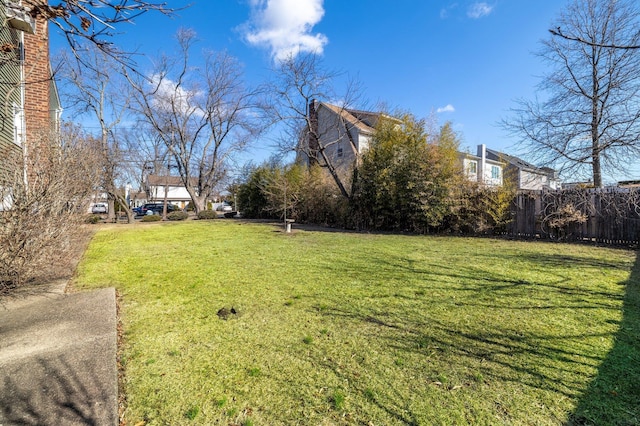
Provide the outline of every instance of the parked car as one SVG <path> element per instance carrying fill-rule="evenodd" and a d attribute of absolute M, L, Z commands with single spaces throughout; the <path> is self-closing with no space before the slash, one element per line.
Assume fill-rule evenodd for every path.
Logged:
<path fill-rule="evenodd" d="M 107 204 L 103 203 L 97 203 L 93 205 L 91 210 L 93 214 L 106 214 L 107 212 Z"/>
<path fill-rule="evenodd" d="M 142 207 L 135 207 L 131 209 L 135 216 L 136 215 L 142 215 Z"/>
<path fill-rule="evenodd" d="M 151 211 L 151 214 L 162 215 L 164 206 L 164 203 L 146 203 L 140 210 L 140 214 L 145 215 L 150 214 L 149 211 Z M 178 206 L 167 202 L 167 213 L 171 213 L 171 212 L 180 210 Z"/>
<path fill-rule="evenodd" d="M 232 206 L 226 203 L 223 204 L 217 207 L 218 212 L 219 211 L 228 212 L 233 211 L 233 210 Z"/>

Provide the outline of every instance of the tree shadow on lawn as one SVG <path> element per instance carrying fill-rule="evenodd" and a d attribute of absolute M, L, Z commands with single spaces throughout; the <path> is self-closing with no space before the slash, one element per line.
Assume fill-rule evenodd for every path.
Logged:
<path fill-rule="evenodd" d="M 371 294 L 370 298 L 405 297 L 402 293 L 424 287 L 424 298 L 443 276 L 458 284 L 451 287 L 441 284 L 439 288 L 461 295 L 450 308 L 473 306 L 499 310 L 562 309 L 607 309 L 618 312 L 623 301 L 623 319 L 615 336 L 614 347 L 606 356 L 594 354 L 590 341 L 611 338 L 612 334 L 595 323 L 592 331 L 558 333 L 556 328 L 549 332 L 479 324 L 473 324 L 461 327 L 454 323 L 442 321 L 426 312 L 419 317 L 405 316 L 403 312 L 361 305 L 351 306 L 345 299 L 330 301 L 322 314 L 345 320 L 361 322 L 370 339 L 381 339 L 387 347 L 399 352 L 412 353 L 422 356 L 442 354 L 443 363 L 453 354 L 460 363 L 479 370 L 487 379 L 550 392 L 577 401 L 577 406 L 566 425 L 640 425 L 640 262 L 637 257 L 629 278 L 625 283 L 625 295 L 567 284 L 569 278 L 560 276 L 557 271 L 547 272 L 556 276 L 554 282 L 529 282 L 516 279 L 509 275 L 483 270 L 482 266 L 450 267 L 441 265 L 413 264 L 406 259 L 370 258 L 369 266 L 362 274 L 377 272 L 379 277 L 393 279 L 393 268 L 405 268 L 424 277 L 424 284 L 410 285 L 392 296 Z M 414 423 L 416 417 L 397 401 L 376 400 L 377 405 L 395 418 L 406 423 Z M 620 266 L 571 257 L 557 262 L 557 267 L 613 267 Z M 520 304 L 529 287 L 544 287 L 546 296 L 525 305 Z M 598 371 L 591 384 L 576 378 L 583 377 L 585 369 Z M 549 259 L 544 255 L 534 261 L 542 268 Z M 497 300 L 488 296 L 497 292 L 507 297 Z M 549 296 L 550 292 L 564 297 L 556 298 Z M 417 305 L 406 313 L 416 311 Z"/>
<path fill-rule="evenodd" d="M 629 278 L 625 285 L 625 296 L 623 306 L 623 317 L 616 335 L 613 347 L 599 367 L 597 376 L 592 380 L 588 388 L 580 398 L 576 408 L 570 417 L 566 425 L 640 425 L 640 257 L 637 253 L 636 259 Z"/>

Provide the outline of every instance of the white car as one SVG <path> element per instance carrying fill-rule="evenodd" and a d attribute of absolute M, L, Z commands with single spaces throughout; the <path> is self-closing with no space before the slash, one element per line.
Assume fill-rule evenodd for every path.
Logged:
<path fill-rule="evenodd" d="M 98 203 L 94 204 L 91 211 L 95 214 L 106 214 L 107 212 L 107 205 L 103 203 Z"/>

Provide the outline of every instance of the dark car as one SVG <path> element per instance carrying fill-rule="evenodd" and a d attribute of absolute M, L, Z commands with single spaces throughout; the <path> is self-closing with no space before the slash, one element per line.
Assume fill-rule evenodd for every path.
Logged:
<path fill-rule="evenodd" d="M 148 203 L 140 208 L 140 214 L 143 215 L 151 214 L 162 215 L 163 211 L 164 205 L 163 203 Z M 179 207 L 167 202 L 167 213 L 171 213 L 171 212 L 180 210 Z M 151 213 L 147 213 L 150 211 Z"/>

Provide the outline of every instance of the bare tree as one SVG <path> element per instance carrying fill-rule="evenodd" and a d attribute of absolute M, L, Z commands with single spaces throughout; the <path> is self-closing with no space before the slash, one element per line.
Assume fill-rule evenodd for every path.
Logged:
<path fill-rule="evenodd" d="M 115 218 L 115 200 L 126 211 L 129 223 L 134 222 L 133 214 L 123 192 L 118 189 L 118 178 L 123 169 L 122 164 L 122 150 L 115 131 L 127 113 L 129 99 L 126 95 L 127 84 L 124 78 L 121 65 L 107 54 L 92 45 L 88 45 L 85 49 L 84 60 L 90 66 L 81 66 L 78 62 L 68 61 L 66 55 L 61 56 L 61 75 L 66 83 L 69 90 L 65 91 L 65 97 L 68 103 L 75 106 L 76 114 L 87 116 L 98 124 L 102 176 L 100 180 L 100 187 L 106 192 L 109 206 L 108 216 L 111 221 Z"/>
<path fill-rule="evenodd" d="M 267 85 L 266 98 L 261 104 L 272 124 L 280 124 L 277 145 L 282 153 L 295 151 L 300 156 L 308 160 L 310 164 L 326 168 L 343 196 L 347 199 L 351 197 L 351 191 L 347 182 L 349 178 L 340 172 L 337 162 L 327 153 L 330 148 L 345 139 L 349 140 L 356 156 L 359 150 L 351 135 L 349 122 L 345 119 L 347 109 L 352 107 L 359 99 L 359 84 L 354 80 L 347 81 L 345 90 L 339 94 L 334 88 L 340 73 L 325 69 L 318 55 L 313 53 L 299 53 L 277 63 L 273 69 L 274 79 Z M 331 101 L 339 105 L 335 115 L 336 121 L 329 126 L 319 126 L 314 105 L 315 100 Z"/>
<path fill-rule="evenodd" d="M 556 36 L 572 41 L 576 41 L 590 46 L 597 47 L 609 48 L 620 49 L 640 49 L 640 45 L 624 45 L 616 44 L 596 42 L 584 39 L 580 37 L 569 34 L 564 33 L 561 27 L 556 27 L 558 28 L 548 30 L 552 35 Z"/>
<path fill-rule="evenodd" d="M 203 68 L 192 67 L 191 52 L 197 37 L 192 30 L 180 30 L 177 35 L 179 53 L 175 56 L 162 58 L 149 77 L 128 76 L 135 93 L 135 106 L 142 119 L 152 127 L 165 145 L 194 204 L 197 212 L 205 209 L 207 199 L 211 197 L 227 173 L 228 164 L 233 155 L 243 150 L 256 133 L 255 116 L 252 112 L 254 93 L 244 86 L 240 64 L 235 58 L 223 52 L 205 52 Z"/>
<path fill-rule="evenodd" d="M 28 11 L 32 18 L 46 20 L 56 27 L 64 34 L 71 49 L 78 60 L 84 63 L 84 50 L 88 42 L 110 56 L 126 64 L 131 65 L 129 54 L 120 50 L 110 40 L 123 24 L 131 24 L 140 16 L 151 11 L 171 16 L 177 9 L 168 7 L 167 2 L 159 2 L 136 0 L 61 0 L 55 5 L 49 5 L 47 0 L 23 0 L 22 4 Z M 6 5 L 9 0 L 0 0 L 1 4 Z"/>
<path fill-rule="evenodd" d="M 623 171 L 640 152 L 640 52 L 635 49 L 621 49 L 616 46 L 634 46 L 640 44 L 639 10 L 635 2 L 627 0 L 573 0 L 559 18 L 558 26 L 572 36 L 567 38 L 554 36 L 543 42 L 542 59 L 549 64 L 551 70 L 538 85 L 544 99 L 531 101 L 521 100 L 513 111 L 514 118 L 503 121 L 504 126 L 520 137 L 521 144 L 541 161 L 561 169 L 565 175 L 580 176 L 590 175 L 596 187 L 603 186 L 603 174 Z"/>
<path fill-rule="evenodd" d="M 0 264 L 0 293 L 30 281 L 40 276 L 65 257 L 75 234 L 80 231 L 79 224 L 86 213 L 97 174 L 95 145 L 76 127 L 65 125 L 62 129 L 61 136 L 42 134 L 37 137 L 52 148 L 43 156 L 37 156 L 38 152 L 28 157 L 23 157 L 20 151 L 8 149 L 0 152 L 3 162 L 0 172 Z M 26 169 L 32 170 L 28 185 L 25 179 Z M 49 142 L 47 138 L 54 138 L 55 143 Z"/>
<path fill-rule="evenodd" d="M 147 180 L 147 176 L 151 174 L 160 174 L 165 173 L 169 153 L 165 145 L 154 129 L 144 123 L 139 123 L 133 128 L 123 128 L 118 131 L 118 139 L 121 143 L 125 154 L 127 158 L 123 163 L 125 171 L 128 177 L 128 181 L 137 183 L 137 189 L 143 189 Z"/>

